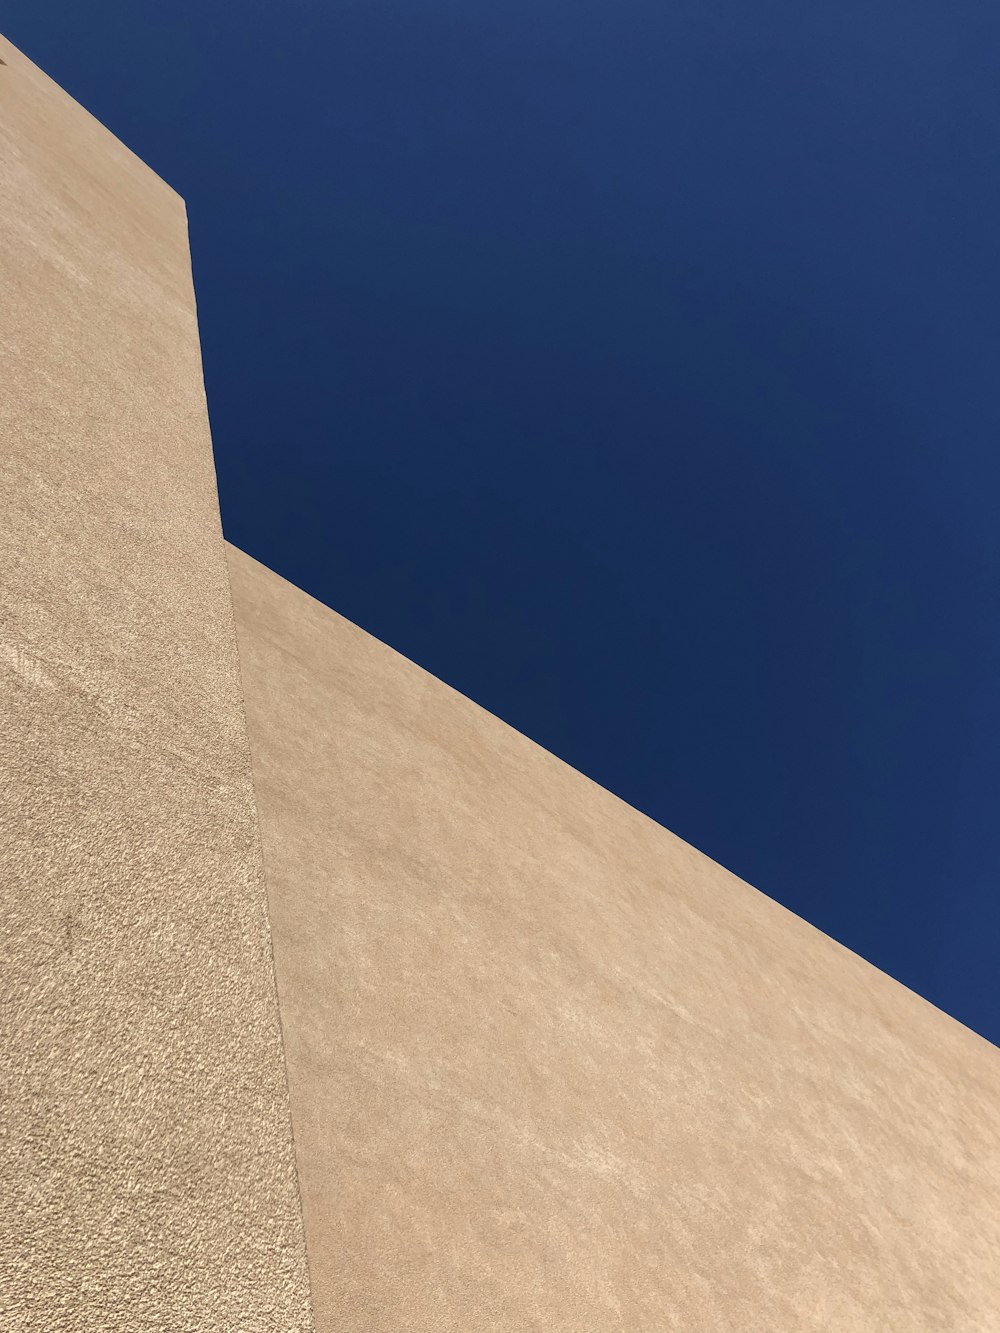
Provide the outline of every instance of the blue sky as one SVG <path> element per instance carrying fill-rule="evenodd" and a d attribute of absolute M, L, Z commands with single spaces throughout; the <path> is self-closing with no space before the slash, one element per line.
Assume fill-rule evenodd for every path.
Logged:
<path fill-rule="evenodd" d="M 232 540 L 992 1040 L 1000 1042 L 1000 604 L 998 336 L 1000 297 L 1000 12 L 986 3 L 736 0 L 512 0 L 508 3 L 287 3 L 7 0 L 4 31 L 187 197 L 224 527 Z"/>

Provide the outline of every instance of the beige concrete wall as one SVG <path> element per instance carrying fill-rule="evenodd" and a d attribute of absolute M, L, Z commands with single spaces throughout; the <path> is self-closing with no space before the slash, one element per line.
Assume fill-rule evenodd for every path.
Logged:
<path fill-rule="evenodd" d="M 0 423 L 0 570 L 0 1131 L 0 1328 L 5 1333 L 297 1333 L 310 1327 L 303 1243 L 229 591 L 219 524 L 182 201 L 5 41 L 0 43 Z"/>
<path fill-rule="evenodd" d="M 270 904 L 318 1333 L 556 1333 L 995 1333 L 1000 1327 L 1000 1057 L 994 1048 L 400 657 L 243 555 L 229 554 Z"/>
<path fill-rule="evenodd" d="M 3 495 L 0 668 L 0 1330 L 18 1333 L 304 1333 L 313 1328 L 258 839 L 260 816 L 317 1333 L 872 1333 L 996 1333 L 1000 1322 L 1000 1060 L 996 1050 L 348 623 L 231 549 L 232 600 L 220 535 L 182 202 L 93 120 L 0 39 L 0 479 Z"/>

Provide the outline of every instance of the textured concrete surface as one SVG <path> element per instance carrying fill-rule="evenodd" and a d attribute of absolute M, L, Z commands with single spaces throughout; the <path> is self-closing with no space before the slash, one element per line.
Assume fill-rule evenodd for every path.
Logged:
<path fill-rule="evenodd" d="M 1000 1315 L 1000 1052 L 417 668 L 238 552 L 229 555 L 262 835 L 318 1333 L 528 1333 L 997 1333 Z"/>
<path fill-rule="evenodd" d="M 995 1333 L 1000 1327 L 1000 1059 L 996 1050 L 403 659 L 238 552 L 229 550 L 232 601 L 217 511 L 182 202 L 10 46 L 0 39 L 0 422 L 5 594 L 0 606 L 0 1329 L 5 1333 L 304 1333 L 313 1328 L 289 1115 L 289 1086 L 318 1333 Z M 286 1087 L 255 811 L 259 810 L 288 1066 Z"/>
<path fill-rule="evenodd" d="M 182 201 L 6 42 L 0 40 L 0 480 L 2 484 L 0 644 L 0 1325 L 4 1333 L 298 1333 L 310 1327 L 304 1250 L 229 591 L 217 508 Z"/>

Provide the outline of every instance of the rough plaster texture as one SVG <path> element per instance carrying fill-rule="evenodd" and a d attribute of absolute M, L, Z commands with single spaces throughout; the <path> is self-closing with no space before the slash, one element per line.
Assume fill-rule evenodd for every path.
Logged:
<path fill-rule="evenodd" d="M 270 902 L 318 1333 L 855 1333 L 997 1333 L 1000 1321 L 1000 1059 L 994 1049 L 432 678 L 232 549 L 232 603 L 219 527 L 181 200 L 12 48 L 0 40 L 0 373 L 5 597 L 0 605 L 0 1089 L 0 1330 L 58 1333 L 303 1333 L 312 1327 L 232 612 L 235 605 Z"/>
<path fill-rule="evenodd" d="M 0 478 L 2 482 L 0 648 L 0 1329 L 7 1333 L 300 1333 L 310 1327 L 305 1259 L 229 589 L 218 515 L 182 200 L 7 43 L 0 41 Z"/>
<path fill-rule="evenodd" d="M 318 1333 L 528 1333 L 995 1333 L 1000 1327 L 1000 1058 L 993 1047 L 248 557 L 230 548 L 230 565 L 262 836 Z"/>

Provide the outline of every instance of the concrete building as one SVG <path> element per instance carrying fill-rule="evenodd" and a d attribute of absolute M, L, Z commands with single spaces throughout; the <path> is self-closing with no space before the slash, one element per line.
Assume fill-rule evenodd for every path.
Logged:
<path fill-rule="evenodd" d="M 528 1333 L 995 1333 L 1000 1327 L 1000 1058 L 993 1047 L 224 541 L 219 522 L 182 201 L 9 44 L 0 41 L 2 551 L 5 591 L 0 608 L 0 999 L 0 1329 L 14 1333 Z"/>

